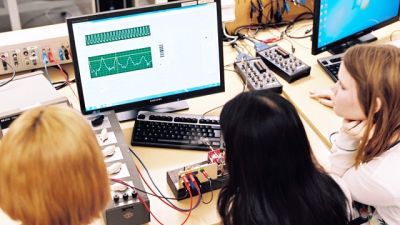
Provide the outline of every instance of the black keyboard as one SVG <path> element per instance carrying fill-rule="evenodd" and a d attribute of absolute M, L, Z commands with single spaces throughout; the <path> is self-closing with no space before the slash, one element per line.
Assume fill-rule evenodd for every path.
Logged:
<path fill-rule="evenodd" d="M 320 66 L 324 69 L 331 78 L 332 80 L 336 82 L 338 80 L 338 76 L 337 76 L 341 62 L 343 55 L 344 54 L 339 54 L 319 59 L 318 58 L 318 62 Z"/>
<path fill-rule="evenodd" d="M 144 111 L 140 111 L 135 122 L 132 135 L 131 144 L 138 146 L 148 146 L 181 149 L 210 150 L 210 146 L 214 149 L 223 147 L 223 144 L 221 140 L 221 135 L 219 121 L 219 117 L 215 116 L 207 116 L 183 114 L 165 113 L 152 112 Z"/>

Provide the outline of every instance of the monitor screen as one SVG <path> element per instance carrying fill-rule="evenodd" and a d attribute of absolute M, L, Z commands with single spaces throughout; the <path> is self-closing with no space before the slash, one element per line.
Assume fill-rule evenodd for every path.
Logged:
<path fill-rule="evenodd" d="M 85 114 L 113 109 L 118 112 L 158 104 L 224 91 L 224 80 L 220 4 L 218 0 L 207 0 L 205 1 L 182 1 L 158 5 L 114 11 L 74 18 L 67 20 L 81 110 Z"/>
<path fill-rule="evenodd" d="M 397 21 L 399 17 L 400 0 L 315 0 L 314 17 L 314 23 L 312 41 L 312 54 L 317 54 L 323 51 L 336 47 L 365 35 L 374 30 L 393 22 Z"/>

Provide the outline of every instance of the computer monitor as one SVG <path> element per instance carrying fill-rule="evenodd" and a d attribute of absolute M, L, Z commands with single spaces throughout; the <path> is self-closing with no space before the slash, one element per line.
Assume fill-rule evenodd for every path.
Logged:
<path fill-rule="evenodd" d="M 370 32 L 399 20 L 399 16 L 400 0 L 319 0 L 315 0 L 314 5 L 314 17 L 312 41 L 312 54 L 314 55 L 324 51 L 329 50 L 334 54 L 340 53 L 352 45 L 365 42 L 376 40 Z"/>
<path fill-rule="evenodd" d="M 115 110 L 120 120 L 135 119 L 135 111 L 130 111 L 124 115 L 119 112 L 172 102 L 181 102 L 180 100 L 224 91 L 224 76 L 220 0 L 207 0 L 205 1 L 181 1 L 138 8 L 132 8 L 73 18 L 67 20 L 74 67 L 81 109 L 82 113 L 87 114 L 109 110 Z M 163 105 L 159 111 L 173 111 L 175 106 L 171 107 Z"/>

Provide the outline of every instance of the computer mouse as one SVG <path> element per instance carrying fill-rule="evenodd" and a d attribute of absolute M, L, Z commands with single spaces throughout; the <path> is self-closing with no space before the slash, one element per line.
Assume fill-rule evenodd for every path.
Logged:
<path fill-rule="evenodd" d="M 108 146 L 103 149 L 102 148 L 102 153 L 104 157 L 112 156 L 115 152 L 116 147 L 114 146 L 116 145 L 111 145 L 109 146 Z"/>
<path fill-rule="evenodd" d="M 103 123 L 105 116 L 103 115 L 99 115 L 91 119 L 91 122 L 92 126 L 96 127 L 97 126 L 101 125 Z"/>
<path fill-rule="evenodd" d="M 122 167 L 122 163 L 120 162 L 116 162 L 107 167 L 107 171 L 109 175 L 115 174 L 119 172 L 120 171 Z"/>
<path fill-rule="evenodd" d="M 128 189 L 129 188 L 125 185 L 120 183 L 113 183 L 115 184 L 111 185 L 111 190 L 114 191 L 122 192 Z"/>

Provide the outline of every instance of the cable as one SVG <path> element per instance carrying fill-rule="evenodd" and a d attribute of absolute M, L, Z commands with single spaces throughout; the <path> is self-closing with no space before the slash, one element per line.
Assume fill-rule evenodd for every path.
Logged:
<path fill-rule="evenodd" d="M 0 56 L 0 60 L 5 63 L 13 70 L 13 74 L 10 79 L 4 82 L 0 83 L 0 87 L 4 86 L 14 80 L 16 75 L 16 71 L 14 67 L 11 64 L 1 57 Z"/>
<path fill-rule="evenodd" d="M 44 63 L 45 75 L 45 76 L 48 80 L 51 84 L 52 83 L 51 78 L 48 71 L 47 67 L 47 63 Z"/>
<path fill-rule="evenodd" d="M 242 38 L 247 40 L 253 43 L 254 44 L 256 44 L 256 42 L 252 39 L 244 35 L 242 35 Z"/>
<path fill-rule="evenodd" d="M 162 196 L 154 194 L 138 188 L 136 187 L 134 187 L 135 189 L 136 190 L 143 193 L 156 197 L 160 198 L 164 198 Z M 119 179 L 111 178 L 111 180 L 118 183 L 124 184 L 126 183 L 121 183 L 125 181 Z M 173 197 L 167 197 L 167 199 L 175 200 L 179 200 L 177 198 Z"/>
<path fill-rule="evenodd" d="M 238 53 L 238 55 L 235 60 L 237 62 L 242 62 L 240 63 L 247 66 L 247 63 L 244 63 L 244 61 L 251 58 L 252 57 L 248 55 L 243 53 L 239 48 L 240 46 L 236 43 L 232 43 L 231 45 Z M 243 87 L 242 91 L 243 93 L 246 89 L 247 85 L 247 79 L 242 79 L 243 81 Z M 203 113 L 203 116 L 211 111 L 212 111 L 218 108 L 223 106 L 224 105 L 217 107 Z M 238 74 L 237 71 L 234 70 L 224 69 L 225 70 L 231 71 L 236 73 L 237 74 Z M 244 37 L 244 36 L 242 33 L 241 35 Z"/>
<path fill-rule="evenodd" d="M 186 211 L 187 209 L 182 210 L 171 203 L 164 201 L 163 199 L 167 200 L 168 199 L 164 196 L 163 195 L 161 196 L 156 195 L 155 192 L 150 186 L 144 178 L 137 166 L 138 165 L 135 165 L 137 170 L 140 177 L 143 181 L 145 184 L 150 190 L 154 195 L 154 196 L 159 198 L 160 202 L 161 201 L 168 206 L 178 211 L 183 212 L 188 212 Z"/>
<path fill-rule="evenodd" d="M 157 197 L 165 204 L 166 204 L 172 208 L 178 211 L 182 211 L 179 208 L 175 207 L 176 206 L 163 201 L 162 199 L 168 200 L 166 199 L 176 200 L 180 200 L 176 198 L 169 198 L 162 195 L 162 196 L 155 194 L 155 192 L 150 186 L 144 178 L 144 177 L 137 166 L 136 164 L 135 166 L 137 170 L 139 175 L 145 184 L 150 190 L 152 192 L 152 196 Z M 187 192 L 186 195 L 183 197 L 187 197 Z"/>
<path fill-rule="evenodd" d="M 291 36 L 288 33 L 288 32 L 293 26 L 296 22 L 303 20 L 312 19 L 313 17 L 313 13 L 311 12 L 305 12 L 298 15 L 290 22 L 280 36 L 285 35 L 290 38 L 296 39 L 300 39 L 308 37 L 312 36 L 311 35 L 299 36 L 301 37 Z M 305 16 L 307 15 L 311 15 L 311 17 L 309 18 L 303 18 L 301 17 Z"/>
<path fill-rule="evenodd" d="M 308 33 L 312 32 L 312 24 L 313 26 L 312 22 L 311 24 L 307 24 L 303 25 L 292 32 L 293 33 L 295 33 L 301 29 L 305 27 L 309 27 L 311 25 L 311 28 L 310 29 L 306 29 L 303 36 L 294 36 L 287 33 L 286 34 L 287 37 L 294 39 L 301 39 L 305 38 L 310 37 L 313 35 Z"/>
<path fill-rule="evenodd" d="M 179 211 L 186 212 L 187 212 L 191 209 L 183 209 L 175 205 L 164 196 L 166 195 L 163 194 L 155 183 L 146 166 L 145 166 L 143 162 L 137 154 L 130 148 L 129 149 L 129 150 L 139 162 L 141 164 L 149 178 L 154 187 L 155 187 L 160 194 L 165 200 L 165 201 L 169 203 L 168 205 L 166 202 L 166 204 L 175 209 Z M 155 194 L 155 193 L 145 180 L 144 181 L 143 176 L 141 176 L 144 182 L 149 189 Z M 200 198 L 198 201 L 193 208 L 193 209 L 197 208 L 200 203 L 201 203 Z M 140 171 L 138 170 L 139 175 L 141 175 Z M 159 199 L 162 201 L 165 203 L 164 200 Z"/>
<path fill-rule="evenodd" d="M 155 215 L 151 212 L 150 208 L 141 196 L 138 193 L 137 197 L 138 195 L 139 200 L 145 207 L 148 212 L 155 218 L 158 223 L 162 224 Z M 138 190 L 133 186 L 129 184 L 122 180 L 113 178 L 110 178 L 111 181 L 122 184 L 130 188 L 134 191 Z"/>
<path fill-rule="evenodd" d="M 68 83 L 65 79 L 64 81 L 60 81 L 54 82 L 52 84 L 56 90 L 59 90 L 67 86 L 68 84 Z M 59 69 L 57 70 L 63 71 L 66 75 L 70 83 L 74 83 L 76 81 L 75 79 L 69 80 L 69 76 L 70 77 L 68 72 L 60 65 L 61 66 L 55 66 L 55 68 Z M 54 85 L 59 85 L 57 86 Z"/>
<path fill-rule="evenodd" d="M 150 208 L 144 200 L 140 195 L 139 193 L 137 196 L 138 197 L 140 202 L 144 205 L 146 209 L 153 217 L 159 224 L 164 224 L 162 223 L 161 223 L 159 219 L 154 215 L 150 209 Z"/>
<path fill-rule="evenodd" d="M 186 189 L 189 193 L 190 197 L 190 206 L 189 213 L 183 222 L 182 225 L 186 223 L 191 214 L 192 209 L 193 210 L 192 206 L 193 201 L 192 203 L 193 198 L 189 187 L 187 183 L 187 178 L 186 177 L 184 185 Z M 145 207 L 148 212 L 156 219 L 158 223 L 162 224 L 158 218 L 151 212 L 150 208 L 141 196 L 138 193 L 138 197 L 141 202 Z M 122 180 L 113 178 L 110 178 L 111 181 L 122 184 L 130 188 L 134 191 L 138 190 L 139 191 L 137 188 L 129 184 Z"/>
<path fill-rule="evenodd" d="M 186 222 L 190 216 L 193 209 L 193 198 L 186 176 L 183 176 L 184 181 L 184 185 L 186 190 L 189 194 L 190 198 L 190 207 L 189 212 L 187 216 L 183 222 L 182 224 L 186 223 Z M 199 199 L 201 198 L 201 192 L 198 193 L 200 193 L 199 196 L 200 196 Z M 199 200 L 198 202 L 200 202 Z"/>
<path fill-rule="evenodd" d="M 187 216 L 183 222 L 182 225 L 186 223 L 186 222 L 190 216 L 193 209 L 197 208 L 197 207 L 199 204 L 202 197 L 201 192 L 199 192 L 200 194 L 197 202 L 194 208 L 193 205 L 193 198 L 192 193 L 188 184 L 188 182 L 186 176 L 183 177 L 184 182 L 185 190 L 186 188 L 186 193 L 189 193 L 190 202 L 190 206 L 189 210 L 182 211 L 181 209 L 172 204 L 171 205 L 166 202 L 160 197 L 157 196 L 163 203 L 172 208 L 178 211 L 183 212 L 189 212 Z M 139 175 L 149 189 L 154 193 L 154 192 L 148 184 L 144 179 L 144 178 L 140 172 L 137 167 L 136 167 L 138 171 Z M 166 198 L 163 199 L 167 200 Z M 158 219 L 157 221 L 159 222 Z M 154 215 L 153 216 L 154 218 Z"/>
<path fill-rule="evenodd" d="M 233 36 L 228 34 L 226 30 L 225 23 L 223 23 L 222 26 L 224 36 L 229 39 L 233 39 L 230 41 L 228 41 L 229 44 L 237 41 L 238 37 L 239 36 Z"/>
<path fill-rule="evenodd" d="M 202 114 L 202 118 L 207 114 L 215 110 L 224 106 L 225 105 L 220 105 L 218 106 L 213 108 L 207 111 Z M 235 71 L 231 70 L 234 72 L 237 72 Z"/>
<path fill-rule="evenodd" d="M 67 83 L 67 85 L 71 90 L 75 96 L 78 101 L 79 101 L 79 99 L 77 95 L 70 85 L 69 77 L 67 75 L 63 69 L 60 65 L 59 63 L 55 64 L 57 65 L 64 76 L 65 80 Z"/>
<path fill-rule="evenodd" d="M 210 200 L 206 202 L 202 199 L 202 203 L 204 204 L 208 204 L 212 202 L 213 198 L 212 184 L 211 179 L 208 175 L 204 169 L 202 172 L 201 170 L 201 172 L 206 179 L 208 179 L 211 192 L 211 196 Z"/>

